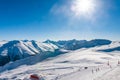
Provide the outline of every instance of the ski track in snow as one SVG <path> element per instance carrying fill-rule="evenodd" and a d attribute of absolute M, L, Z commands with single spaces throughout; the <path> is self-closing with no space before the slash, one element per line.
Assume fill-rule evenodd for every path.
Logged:
<path fill-rule="evenodd" d="M 99 77 L 96 79 L 94 80 L 119 80 L 120 78 L 120 66 L 118 66 L 109 71 L 105 73 L 100 77 Z"/>
<path fill-rule="evenodd" d="M 92 71 L 93 67 L 90 67 L 87 69 L 78 70 L 68 74 L 61 75 L 59 76 L 55 79 L 53 80 L 68 80 L 66 79 L 73 80 L 99 80 L 95 78 L 98 78 L 99 76 L 99 78 L 104 75 L 112 71 L 113 70 L 115 69 L 112 69 L 106 66 L 108 69 L 105 69 L 105 66 L 104 68 L 102 67 L 104 69 L 96 72 L 95 69 L 93 74 Z M 97 67 L 96 68 L 97 70 Z M 100 68 L 100 67 L 99 66 L 99 68 Z M 104 71 L 103 72 L 103 70 L 104 70 Z"/>

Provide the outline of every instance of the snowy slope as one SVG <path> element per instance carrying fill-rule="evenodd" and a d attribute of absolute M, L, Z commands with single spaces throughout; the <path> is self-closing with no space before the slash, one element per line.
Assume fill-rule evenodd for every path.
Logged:
<path fill-rule="evenodd" d="M 6 71 L 1 72 L 0 77 L 0 79 L 4 79 L 5 78 L 9 80 L 26 79 L 28 79 L 31 74 L 37 74 L 42 75 L 45 79 L 46 80 L 81 80 L 115 80 L 119 80 L 119 73 L 116 71 L 120 71 L 120 69 L 118 65 L 117 67 L 117 63 L 120 58 L 118 54 L 120 54 L 120 51 L 115 52 L 102 52 L 97 50 L 100 49 L 107 49 L 116 47 L 120 45 L 114 46 L 118 43 L 115 44 L 113 43 L 108 46 L 102 46 L 91 48 L 85 48 L 69 52 L 70 53 L 63 54 L 56 57 L 49 58 L 41 62 L 36 62 L 38 63 L 32 64 L 30 66 L 30 62 L 34 62 L 35 59 L 39 59 L 39 57 L 38 56 L 34 56 L 30 58 L 25 59 L 17 61 L 14 63 L 9 63 L 8 65 L 4 65 L 6 66 L 0 68 L 1 70 L 3 69 Z M 15 65 L 19 65 L 17 64 L 22 64 L 22 65 L 16 68 Z M 114 76 L 114 79 L 113 78 L 109 78 L 107 77 L 111 75 L 111 77 Z M 109 60 L 110 67 L 108 64 L 107 66 Z M 88 67 L 88 69 L 85 69 L 85 67 Z M 6 69 L 10 69 L 11 70 L 6 70 Z M 112 55 L 110 54 L 112 53 Z M 103 76 L 104 74 L 104 78 Z M 116 77 L 117 75 L 117 79 Z"/>
<path fill-rule="evenodd" d="M 98 47 L 98 50 L 101 51 L 107 52 L 116 51 L 120 51 L 120 42 L 118 41 L 113 41 L 111 44 L 100 47 Z"/>
<path fill-rule="evenodd" d="M 110 70 L 103 75 L 101 76 L 103 77 L 99 77 L 95 79 L 97 80 L 119 80 L 120 78 L 120 65 L 118 65 L 118 66 Z"/>

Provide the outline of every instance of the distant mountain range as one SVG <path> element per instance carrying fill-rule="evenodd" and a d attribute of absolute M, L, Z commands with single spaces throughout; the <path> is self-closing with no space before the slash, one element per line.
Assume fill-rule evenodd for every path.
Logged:
<path fill-rule="evenodd" d="M 97 46 L 106 45 L 110 44 L 112 41 L 104 39 L 95 39 L 90 41 L 84 40 L 78 40 L 72 39 L 74 40 L 69 40 L 63 41 L 65 40 L 61 41 L 57 41 L 47 40 L 43 42 L 40 42 L 32 40 L 33 41 L 25 40 L 21 40 L 5 41 L 1 41 L 0 44 L 0 66 L 4 65 L 9 62 L 12 61 L 14 61 L 28 57 L 33 56 L 37 54 L 43 55 L 43 56 L 42 56 L 39 58 L 43 58 L 43 57 L 44 56 L 44 59 L 45 58 L 58 55 L 64 53 L 68 51 L 66 50 L 76 50 L 82 48 L 89 48 Z"/>
<path fill-rule="evenodd" d="M 66 41 L 65 40 L 61 41 L 55 41 L 47 40 L 43 43 L 51 43 L 59 47 L 60 48 L 62 48 L 68 50 L 74 50 L 82 48 L 88 48 L 97 46 L 106 45 L 110 44 L 112 41 L 104 39 L 95 39 L 90 41 L 84 40 L 76 40 L 75 39 Z"/>

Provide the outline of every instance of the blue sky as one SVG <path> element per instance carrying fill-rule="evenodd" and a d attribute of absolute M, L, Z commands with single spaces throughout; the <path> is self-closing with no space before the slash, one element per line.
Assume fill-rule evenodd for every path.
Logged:
<path fill-rule="evenodd" d="M 92 2 L 88 2 L 88 0 L 85 1 L 87 2 L 82 2 L 82 0 L 0 0 L 0 40 L 22 40 L 26 39 L 33 40 L 38 40 L 40 41 L 48 39 L 56 40 L 60 40 L 79 39 L 86 39 L 88 40 L 98 38 L 114 40 L 120 40 L 119 33 L 120 35 L 120 0 L 92 0 Z"/>

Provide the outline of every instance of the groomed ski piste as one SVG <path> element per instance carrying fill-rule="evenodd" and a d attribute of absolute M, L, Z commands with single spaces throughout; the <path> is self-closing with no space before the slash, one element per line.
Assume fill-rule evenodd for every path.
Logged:
<path fill-rule="evenodd" d="M 39 75 L 40 77 L 41 75 L 44 80 L 119 80 L 120 78 L 120 61 L 119 63 L 120 57 L 120 51 L 114 51 L 106 52 L 101 50 L 108 49 L 112 49 L 120 46 L 120 43 L 118 42 L 114 42 L 109 45 L 101 46 L 90 48 L 84 48 L 73 51 L 69 51 L 68 53 L 62 54 L 58 56 L 49 58 L 43 61 L 37 63 L 33 65 L 28 65 L 28 60 L 31 62 L 35 60 L 33 58 L 33 60 L 29 58 L 17 61 L 13 62 L 15 63 L 10 63 L 0 68 L 1 69 L 6 69 L 0 73 L 0 80 L 31 80 L 30 77 L 30 75 L 35 74 Z M 23 62 L 27 62 L 25 66 L 25 64 L 20 66 L 16 68 L 14 68 L 14 64 L 15 65 Z M 11 67 L 13 68 L 9 70 L 6 70 L 10 68 Z M 36 58 L 37 60 L 37 57 Z"/>

